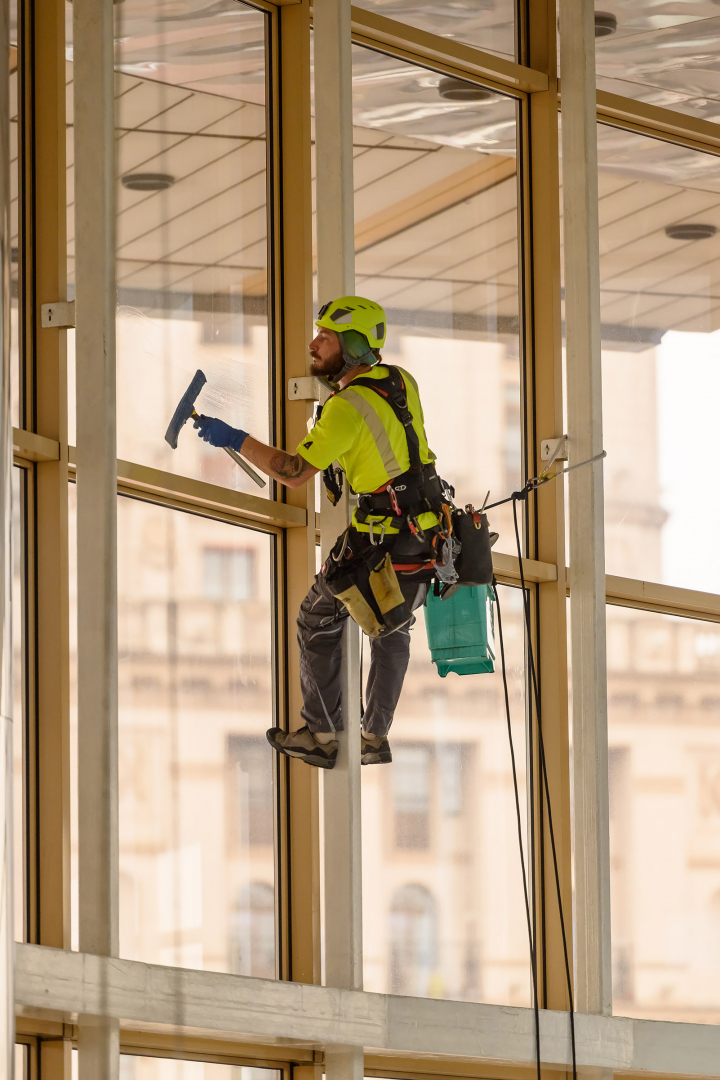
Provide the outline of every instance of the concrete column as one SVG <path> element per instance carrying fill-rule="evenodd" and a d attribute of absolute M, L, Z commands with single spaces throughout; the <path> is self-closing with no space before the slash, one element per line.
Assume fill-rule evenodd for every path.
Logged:
<path fill-rule="evenodd" d="M 13 841 L 13 766 L 11 580 L 11 555 L 12 425 L 10 403 L 10 241 L 9 205 L 10 199 L 9 84 L 9 2 L 3 0 L 0 10 L 0 336 L 0 816 L 2 875 L 0 889 L 0 1074 L 12 1078 L 14 1074 L 14 1048 Z"/>
<path fill-rule="evenodd" d="M 321 305 L 331 299 L 354 292 L 354 246 L 351 25 L 350 0 L 316 0 L 313 7 L 314 75 L 316 145 L 318 298 Z M 341 736 L 338 760 L 334 770 L 323 774 L 325 941 L 325 984 L 348 989 L 362 989 L 362 878 L 360 775 L 360 728 L 359 627 L 348 619 L 343 642 L 343 712 L 345 731 Z M 328 1047 L 326 1070 L 329 1080 L 360 1080 L 363 1074 L 363 1050 L 350 1047 Z M 334 509 L 323 497 L 321 509 L 321 538 L 324 557 L 349 522 L 352 510 L 346 489 L 342 502 Z"/>
<path fill-rule="evenodd" d="M 612 1002 L 610 925 L 607 709 L 603 467 L 600 461 L 569 474 L 571 659 L 572 663 L 576 927 L 576 1009 L 581 1012 L 609 1014 Z M 560 0 L 563 186 L 568 425 L 570 465 L 602 452 L 602 414 L 599 290 L 599 264 L 594 9 L 586 0 Z"/>
<path fill-rule="evenodd" d="M 75 0 L 74 9 L 74 95 L 76 279 L 78 623 L 79 947 L 84 952 L 116 957 L 118 949 L 117 611 L 116 526 L 115 330 L 115 206 L 113 0 Z M 80 1080 L 115 1080 L 119 1070 L 117 1019 L 80 1017 Z"/>

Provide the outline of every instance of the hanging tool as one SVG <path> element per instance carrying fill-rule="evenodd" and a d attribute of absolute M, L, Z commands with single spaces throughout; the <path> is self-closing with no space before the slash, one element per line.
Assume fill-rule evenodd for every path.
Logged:
<path fill-rule="evenodd" d="M 202 370 L 198 369 L 195 374 L 188 388 L 181 398 L 165 434 L 165 440 L 173 449 L 177 448 L 179 434 L 181 429 L 190 418 L 206 419 L 205 417 L 197 413 L 194 407 L 196 399 L 207 381 L 206 377 Z M 245 471 L 258 486 L 262 487 L 266 486 L 266 481 L 235 451 L 229 447 L 224 447 L 225 452 Z"/>

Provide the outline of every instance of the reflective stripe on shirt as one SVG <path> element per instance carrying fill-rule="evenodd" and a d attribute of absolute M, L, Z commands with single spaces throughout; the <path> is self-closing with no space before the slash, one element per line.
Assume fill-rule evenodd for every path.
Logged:
<path fill-rule="evenodd" d="M 380 417 L 371 403 L 349 384 L 344 395 L 344 401 L 357 411 L 365 422 L 371 433 L 389 479 L 399 476 L 404 470 L 398 462 L 391 445 L 389 435 Z M 346 391 L 352 391 L 351 395 Z"/>

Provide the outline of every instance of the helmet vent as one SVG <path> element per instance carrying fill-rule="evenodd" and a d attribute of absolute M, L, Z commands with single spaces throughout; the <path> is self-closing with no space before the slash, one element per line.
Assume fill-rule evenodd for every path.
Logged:
<path fill-rule="evenodd" d="M 385 323 L 378 323 L 375 328 L 374 333 L 375 338 L 380 339 L 384 337 L 385 333 Z"/>
<path fill-rule="evenodd" d="M 346 308 L 340 308 L 333 312 L 330 316 L 333 322 L 340 323 L 348 323 L 352 322 L 352 314 L 350 309 Z"/>

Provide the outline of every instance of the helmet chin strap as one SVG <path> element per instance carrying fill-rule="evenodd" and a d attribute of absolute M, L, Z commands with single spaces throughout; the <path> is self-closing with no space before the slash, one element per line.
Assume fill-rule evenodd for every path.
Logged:
<path fill-rule="evenodd" d="M 352 357 L 346 347 L 342 334 L 338 334 L 339 339 L 342 351 L 342 357 L 344 362 L 343 366 L 338 373 L 326 379 L 327 382 L 333 390 L 338 390 L 340 382 L 353 368 L 366 365 L 371 367 L 379 362 L 373 350 L 369 349 L 365 354 L 359 358 Z"/>

